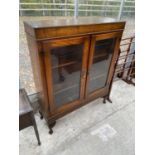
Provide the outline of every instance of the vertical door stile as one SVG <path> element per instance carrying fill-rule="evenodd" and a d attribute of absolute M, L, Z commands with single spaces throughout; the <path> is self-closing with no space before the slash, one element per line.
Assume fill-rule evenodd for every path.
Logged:
<path fill-rule="evenodd" d="M 117 37 L 116 40 L 114 51 L 114 52 L 111 62 L 109 71 L 107 81 L 107 82 L 109 85 L 112 81 L 115 68 L 114 68 L 119 52 L 119 50 L 121 37 Z"/>
<path fill-rule="evenodd" d="M 87 73 L 88 57 L 90 42 L 90 37 L 85 37 L 84 43 L 83 56 L 82 62 L 81 77 L 81 86 L 80 99 L 83 100 L 85 95 L 85 89 L 86 83 Z"/>
<path fill-rule="evenodd" d="M 91 66 L 93 61 L 94 51 L 95 46 L 96 38 L 95 36 L 91 36 L 90 42 L 90 46 L 88 55 L 88 59 L 87 63 L 88 61 L 87 74 L 86 81 L 85 94 L 85 98 L 87 98 L 88 94 L 88 85 L 90 80 L 89 73 Z"/>
<path fill-rule="evenodd" d="M 44 52 L 43 50 L 44 54 L 44 62 L 46 70 L 46 74 L 45 77 L 46 75 L 47 87 L 48 90 L 47 93 L 48 91 L 49 109 L 51 113 L 55 110 L 55 108 L 53 94 L 53 90 L 52 83 L 53 79 L 52 81 L 53 77 L 52 79 L 51 63 L 50 54 L 50 49 L 48 43 L 44 43 L 43 46 Z"/>

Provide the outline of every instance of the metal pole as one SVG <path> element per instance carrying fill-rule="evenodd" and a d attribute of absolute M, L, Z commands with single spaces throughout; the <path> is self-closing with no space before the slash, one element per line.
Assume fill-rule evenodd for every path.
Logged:
<path fill-rule="evenodd" d="M 120 10 L 119 11 L 118 18 L 120 21 L 122 14 L 123 8 L 125 0 L 121 0 Z"/>
<path fill-rule="evenodd" d="M 78 0 L 74 0 L 74 8 L 75 6 L 74 11 L 74 17 L 77 18 L 78 16 Z"/>
<path fill-rule="evenodd" d="M 18 6 L 20 6 L 19 11 L 21 17 L 22 15 L 21 4 Z"/>
<path fill-rule="evenodd" d="M 66 0 L 65 1 L 65 16 L 67 16 L 67 11 L 66 2 L 67 4 Z"/>
<path fill-rule="evenodd" d="M 41 0 L 43 12 L 43 16 L 45 16 L 45 12 L 44 7 L 43 0 Z"/>
<path fill-rule="evenodd" d="M 21 17 L 22 15 L 22 10 L 19 10 L 19 13 Z"/>

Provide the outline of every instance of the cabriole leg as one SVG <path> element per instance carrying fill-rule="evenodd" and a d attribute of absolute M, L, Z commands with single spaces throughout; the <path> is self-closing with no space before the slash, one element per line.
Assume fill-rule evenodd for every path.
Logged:
<path fill-rule="evenodd" d="M 108 102 L 112 103 L 112 101 L 108 95 L 107 100 Z"/>
<path fill-rule="evenodd" d="M 57 121 L 54 121 L 48 124 L 49 130 L 49 134 L 52 134 L 53 132 L 52 128 L 55 126 L 56 122 Z"/>
<path fill-rule="evenodd" d="M 40 119 L 43 119 L 43 115 L 41 111 L 39 111 L 40 117 Z"/>
<path fill-rule="evenodd" d="M 106 102 L 106 98 L 104 96 L 103 101 L 104 105 Z"/>

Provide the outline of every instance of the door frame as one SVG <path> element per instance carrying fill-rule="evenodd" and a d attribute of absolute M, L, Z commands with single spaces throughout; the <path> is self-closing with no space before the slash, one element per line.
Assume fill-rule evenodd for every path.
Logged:
<path fill-rule="evenodd" d="M 89 54 L 88 63 L 87 76 L 86 83 L 85 94 L 85 98 L 90 98 L 97 95 L 97 94 L 102 93 L 106 93 L 108 94 L 109 92 L 110 84 L 112 81 L 112 77 L 113 77 L 115 61 L 116 61 L 118 56 L 119 50 L 120 42 L 122 35 L 123 31 L 116 31 L 118 32 L 106 33 L 102 34 L 92 35 L 91 40 L 91 42 Z M 110 39 L 115 38 L 116 38 L 116 41 L 114 46 L 114 50 L 111 60 L 109 69 L 108 74 L 105 85 L 105 87 L 97 89 L 94 91 L 90 93 L 88 91 L 88 87 L 90 79 L 89 74 L 89 72 L 93 63 L 93 59 L 95 48 L 96 41 L 108 39 L 112 38 Z"/>
<path fill-rule="evenodd" d="M 70 108 L 72 108 L 75 106 L 76 106 L 81 103 L 81 102 L 84 98 L 85 90 L 85 86 L 87 69 L 88 55 L 89 50 L 90 38 L 89 36 L 83 36 L 81 37 L 73 37 L 62 39 L 62 38 L 45 41 L 43 41 L 43 50 L 44 56 L 45 74 L 47 83 L 48 101 L 50 113 L 61 112 Z M 81 70 L 80 81 L 80 94 L 79 92 L 80 98 L 71 102 L 65 104 L 60 107 L 57 107 L 54 100 L 53 80 L 52 71 L 52 62 L 50 53 L 52 52 L 52 48 L 59 47 L 61 47 L 71 45 L 77 45 L 79 44 L 83 44 L 82 64 Z"/>

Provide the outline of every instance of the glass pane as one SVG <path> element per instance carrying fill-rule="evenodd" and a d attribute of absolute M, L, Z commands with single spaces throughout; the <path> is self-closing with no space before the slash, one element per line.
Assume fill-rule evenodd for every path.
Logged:
<path fill-rule="evenodd" d="M 82 64 L 82 57 L 83 45 L 72 45 L 70 46 L 60 47 L 52 49 L 51 52 L 53 80 L 54 98 L 54 99 L 56 106 L 60 106 L 66 103 L 79 99 L 80 95 L 80 75 Z"/>
<path fill-rule="evenodd" d="M 90 79 L 89 84 L 89 94 L 97 89 L 99 89 L 105 87 L 106 81 L 108 74 L 109 69 L 111 60 L 112 58 L 113 50 L 114 52 L 115 39 L 107 39 L 105 40 L 97 41 L 95 47 L 94 55 L 93 59 L 93 63 L 91 68 L 89 72 Z"/>

